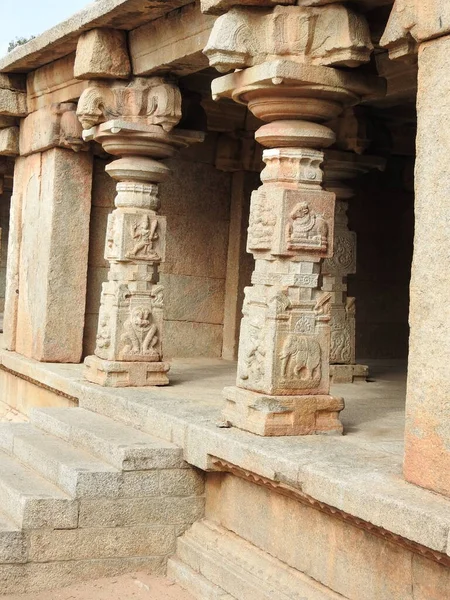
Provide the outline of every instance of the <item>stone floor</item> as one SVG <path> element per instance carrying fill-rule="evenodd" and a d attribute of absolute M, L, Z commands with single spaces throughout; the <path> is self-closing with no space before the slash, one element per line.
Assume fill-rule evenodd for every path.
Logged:
<path fill-rule="evenodd" d="M 117 577 L 101 579 L 57 590 L 17 595 L 0 595 L 1 600 L 193 600 L 193 597 L 180 587 L 167 579 L 153 577 L 146 574 L 138 573 Z"/>
<path fill-rule="evenodd" d="M 105 388 L 83 380 L 83 365 L 51 364 L 38 363 L 15 353 L 0 350 L 0 361 L 4 369 L 78 400 L 80 407 L 106 416 L 182 447 L 186 461 L 202 470 L 237 468 L 299 490 L 303 494 L 388 531 L 434 550 L 450 554 L 450 500 L 406 482 L 402 474 L 406 363 L 398 361 L 368 361 L 371 368 L 371 381 L 333 386 L 332 393 L 345 397 L 346 407 L 341 415 L 345 430 L 343 436 L 311 436 L 276 438 L 264 438 L 233 428 L 220 427 L 223 387 L 235 383 L 236 363 L 216 359 L 174 360 L 170 373 L 171 385 L 160 388 Z"/>

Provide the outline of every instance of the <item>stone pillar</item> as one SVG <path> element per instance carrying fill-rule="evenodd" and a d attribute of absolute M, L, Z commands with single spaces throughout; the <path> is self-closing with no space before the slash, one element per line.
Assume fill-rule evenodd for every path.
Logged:
<path fill-rule="evenodd" d="M 78 116 L 84 128 L 84 138 L 101 143 L 105 151 L 119 158 L 108 165 L 106 170 L 117 182 L 116 208 L 109 217 L 104 257 L 110 262 L 108 281 L 103 284 L 95 355 L 85 358 L 85 377 L 92 382 L 114 387 L 160 385 L 167 385 L 169 365 L 163 361 L 163 288 L 159 283 L 158 268 L 165 255 L 166 221 L 159 213 L 158 184 L 170 174 L 170 169 L 158 160 L 173 156 L 178 149 L 203 140 L 202 133 L 173 129 L 181 118 L 181 95 L 178 88 L 160 78 L 138 78 L 125 85 L 116 83 L 94 85 L 83 92 L 78 105 Z M 121 115 L 116 119 L 107 121 L 107 115 Z"/>
<path fill-rule="evenodd" d="M 450 6 L 440 1 L 397 0 L 381 42 L 388 49 L 391 59 L 411 59 L 410 53 L 418 46 L 418 63 L 419 69 L 417 107 L 418 128 L 416 146 L 415 187 L 415 230 L 410 292 L 410 338 L 407 385 L 404 474 L 408 481 L 450 497 L 450 379 L 449 363 L 450 349 L 450 304 L 446 301 L 450 287 L 449 255 L 450 239 L 450 131 L 448 125 L 450 114 L 450 74 L 448 68 L 448 59 L 450 51 Z"/>
<path fill-rule="evenodd" d="M 217 19 L 206 52 L 212 66 L 223 72 L 236 68 L 240 70 L 213 81 L 213 98 L 227 97 L 246 105 L 256 117 L 266 122 L 256 133 L 256 139 L 264 148 L 263 159 L 266 165 L 261 175 L 263 185 L 252 195 L 248 247 L 256 261 L 251 287 L 246 289 L 240 337 L 237 380 L 235 387 L 225 389 L 226 405 L 223 417 L 233 425 L 260 435 L 298 435 L 318 433 L 343 432 L 338 416 L 344 405 L 343 400 L 329 395 L 330 293 L 321 291 L 320 271 L 322 259 L 332 257 L 334 232 L 334 194 L 321 189 L 323 150 L 335 141 L 335 133 L 320 123 L 333 119 L 348 105 L 356 103 L 371 90 L 366 80 L 330 67 L 336 64 L 354 66 L 369 59 L 371 47 L 367 26 L 363 20 L 343 7 L 331 6 L 316 8 L 278 6 L 271 10 L 236 8 Z"/>
<path fill-rule="evenodd" d="M 215 165 L 217 169 L 233 173 L 232 180 L 230 216 L 224 314 L 222 357 L 227 360 L 236 360 L 238 355 L 239 334 L 244 287 L 248 284 L 253 269 L 252 258 L 246 254 L 245 249 L 247 234 L 249 198 L 251 192 L 257 185 L 256 180 L 263 167 L 261 146 L 255 141 L 253 132 L 240 132 L 229 134 L 223 134 L 219 136 L 217 147 Z"/>
<path fill-rule="evenodd" d="M 347 295 L 347 277 L 356 273 L 356 234 L 349 230 L 347 214 L 348 202 L 354 195 L 354 191 L 349 180 L 374 168 L 383 169 L 385 161 L 376 157 L 360 156 L 353 153 L 328 150 L 325 152 L 324 171 L 324 186 L 327 191 L 334 192 L 336 196 L 335 229 L 333 257 L 325 259 L 322 265 L 323 284 L 321 289 L 331 294 L 331 314 L 330 376 L 333 383 L 351 383 L 357 380 L 365 381 L 370 373 L 367 365 L 356 364 L 355 353 L 355 321 L 356 299 Z"/>
<path fill-rule="evenodd" d="M 76 105 L 71 102 L 51 105 L 30 114 L 21 122 L 19 142 L 20 156 L 16 161 L 10 227 L 5 316 L 5 329 L 6 347 L 33 359 L 49 362 L 79 362 L 81 358 L 84 321 L 90 206 L 92 175 L 92 155 L 82 151 L 81 127 L 75 115 Z"/>

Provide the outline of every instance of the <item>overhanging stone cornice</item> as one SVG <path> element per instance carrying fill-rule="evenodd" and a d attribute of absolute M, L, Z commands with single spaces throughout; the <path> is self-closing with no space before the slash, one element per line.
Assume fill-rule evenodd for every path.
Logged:
<path fill-rule="evenodd" d="M 48 63 L 65 56 L 75 51 L 79 35 L 83 32 L 94 28 L 107 27 L 127 30 L 131 30 L 160 17 L 173 10 L 188 4 L 193 0 L 97 0 L 65 21 L 48 30 L 26 44 L 18 47 L 4 57 L 0 59 L 0 72 L 10 73 L 15 72 L 29 72 Z"/>

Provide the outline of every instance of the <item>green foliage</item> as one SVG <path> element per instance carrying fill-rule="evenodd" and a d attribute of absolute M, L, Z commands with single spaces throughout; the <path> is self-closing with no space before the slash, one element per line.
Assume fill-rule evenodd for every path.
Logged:
<path fill-rule="evenodd" d="M 33 35 L 28 38 L 22 37 L 17 37 L 13 40 L 9 42 L 8 49 L 7 51 L 10 52 L 15 48 L 22 45 L 26 44 L 29 41 L 37 37 Z"/>

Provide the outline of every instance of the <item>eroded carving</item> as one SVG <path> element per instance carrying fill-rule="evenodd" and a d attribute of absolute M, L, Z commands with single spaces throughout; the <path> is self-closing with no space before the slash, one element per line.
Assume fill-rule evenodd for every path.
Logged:
<path fill-rule="evenodd" d="M 266 10 L 236 7 L 216 20 L 211 36 L 204 52 L 208 57 L 211 65 L 221 72 L 226 72 L 232 69 L 248 67 L 281 57 L 304 63 L 332 66 L 355 66 L 368 61 L 373 48 L 366 19 L 342 5 L 329 5 L 323 7 L 279 6 Z"/>
<path fill-rule="evenodd" d="M 135 357 L 138 355 L 142 356 L 149 361 L 158 361 L 160 357 L 158 351 L 154 349 L 158 342 L 157 327 L 152 321 L 152 314 L 150 309 L 139 307 L 134 307 L 131 312 L 130 316 L 124 324 L 124 331 L 121 338 L 125 345 L 122 352 L 123 356 Z"/>
<path fill-rule="evenodd" d="M 300 335 L 294 333 L 287 337 L 280 354 L 280 367 L 282 380 L 290 381 L 294 381 L 298 387 L 311 388 L 318 387 L 322 378 L 321 367 L 322 352 L 319 341 L 312 336 Z"/>
<path fill-rule="evenodd" d="M 291 250 L 305 249 L 310 250 L 317 250 L 321 252 L 326 252 L 328 247 L 328 226 L 325 220 L 321 215 L 311 212 L 308 202 L 299 202 L 290 215 L 290 221 L 288 224 L 288 248 Z"/>
<path fill-rule="evenodd" d="M 159 77 L 147 78 L 136 77 L 127 85 L 121 85 L 116 82 L 111 84 L 105 83 L 99 83 L 86 89 L 82 94 L 78 102 L 77 115 L 84 129 L 89 129 L 101 123 L 115 118 L 119 118 L 131 122 L 140 122 L 150 125 L 159 125 L 166 131 L 171 131 L 179 122 L 181 118 L 181 94 L 177 86 Z"/>
<path fill-rule="evenodd" d="M 150 218 L 149 214 L 145 214 L 131 223 L 131 235 L 135 245 L 127 253 L 127 258 L 146 260 L 160 260 L 161 256 L 153 249 L 153 243 L 158 239 L 159 235 L 157 232 L 158 222 L 157 218 Z"/>
<path fill-rule="evenodd" d="M 266 196 L 259 192 L 255 192 L 252 198 L 252 204 L 251 208 L 248 232 L 248 248 L 258 250 L 267 250 L 271 248 L 276 221 L 276 216 L 267 202 Z"/>

